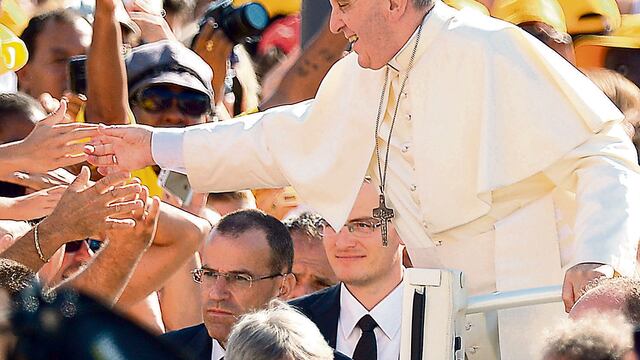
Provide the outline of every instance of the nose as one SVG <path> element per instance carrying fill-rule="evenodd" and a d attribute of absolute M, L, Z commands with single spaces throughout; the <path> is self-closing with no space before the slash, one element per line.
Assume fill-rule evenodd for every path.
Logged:
<path fill-rule="evenodd" d="M 86 241 L 83 241 L 79 249 L 74 253 L 74 258 L 73 256 L 74 261 L 79 262 L 87 262 L 91 259 L 93 255 L 93 251 L 89 249 L 88 245 Z"/>
<path fill-rule="evenodd" d="M 174 100 L 171 107 L 162 112 L 161 117 L 162 123 L 166 125 L 186 125 L 186 119 L 184 115 L 178 109 L 176 101 Z"/>
<path fill-rule="evenodd" d="M 332 9 L 331 11 L 329 23 L 330 31 L 335 34 L 338 34 L 344 26 L 344 22 L 343 22 L 341 17 L 340 10 L 336 8 L 336 5 L 332 4 Z"/>
<path fill-rule="evenodd" d="M 220 277 L 217 279 L 210 279 L 210 287 L 208 292 L 209 296 L 209 299 L 217 301 L 227 299 L 229 295 L 227 281 L 224 277 Z"/>
<path fill-rule="evenodd" d="M 345 225 L 335 236 L 336 236 L 335 245 L 337 249 L 345 249 L 355 247 L 357 242 L 349 231 Z"/>

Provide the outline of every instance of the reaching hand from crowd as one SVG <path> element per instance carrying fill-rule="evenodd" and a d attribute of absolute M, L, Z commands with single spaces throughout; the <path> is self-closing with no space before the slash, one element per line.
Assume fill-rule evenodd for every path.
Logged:
<path fill-rule="evenodd" d="M 147 43 L 163 40 L 170 40 L 177 41 L 175 36 L 165 19 L 165 18 L 159 15 L 141 11 L 130 12 L 130 18 L 141 28 L 141 39 Z"/>
<path fill-rule="evenodd" d="M 132 125 L 128 126 L 101 126 L 99 130 L 100 135 L 92 140 L 91 146 L 86 149 L 89 155 L 88 160 L 92 165 L 98 166 L 98 171 L 103 175 L 112 173 L 116 171 L 130 171 L 140 169 L 154 164 L 151 152 L 151 139 L 153 127 L 140 125 Z"/>
<path fill-rule="evenodd" d="M 41 190 L 28 195 L 11 198 L 0 198 L 0 218 L 4 219 L 19 220 L 31 220 L 41 218 L 50 214 L 56 206 L 62 195 L 66 191 L 67 186 L 56 186 L 48 189 Z"/>
<path fill-rule="evenodd" d="M 63 167 L 43 173 L 31 173 L 19 171 L 14 172 L 3 178 L 0 180 L 19 185 L 36 191 L 50 188 L 55 186 L 68 185 L 72 183 L 76 177 L 76 176 L 71 173 Z"/>
<path fill-rule="evenodd" d="M 216 24 L 211 20 L 209 20 L 197 37 L 192 47 L 195 52 L 214 70 L 214 74 L 212 84 L 216 104 L 221 103 L 224 92 L 224 82 L 226 75 L 227 61 L 233 49 L 233 43 L 227 37 L 222 30 L 218 29 Z"/>
<path fill-rule="evenodd" d="M 133 246 L 141 247 L 145 250 L 151 245 L 157 228 L 160 201 L 158 197 L 148 198 L 148 189 L 143 186 L 139 198 L 144 202 L 144 206 L 140 207 L 128 214 L 122 217 L 115 216 L 114 218 L 118 218 L 121 222 L 114 222 L 109 228 L 106 233 L 107 237 L 111 241 L 124 241 Z"/>
<path fill-rule="evenodd" d="M 86 144 L 79 142 L 83 139 L 89 138 L 98 134 L 97 125 L 89 124 L 71 123 L 65 115 L 67 103 L 64 99 L 55 113 L 37 123 L 35 127 L 27 137 L 22 140 L 0 146 L 1 171 L 5 177 L 17 170 L 29 172 L 46 172 L 54 169 L 71 165 L 85 161 L 88 157 L 85 153 Z"/>
<path fill-rule="evenodd" d="M 112 227 L 125 225 L 134 226 L 131 221 L 113 218 L 119 215 L 128 214 L 143 207 L 143 201 L 137 198 L 143 189 L 137 181 L 127 184 L 130 179 L 129 173 L 121 172 L 111 174 L 98 181 L 93 185 L 89 186 L 89 171 L 88 167 L 83 167 L 82 171 L 62 196 L 57 207 L 45 221 L 60 225 L 60 230 L 68 241 L 87 238 L 104 232 Z"/>

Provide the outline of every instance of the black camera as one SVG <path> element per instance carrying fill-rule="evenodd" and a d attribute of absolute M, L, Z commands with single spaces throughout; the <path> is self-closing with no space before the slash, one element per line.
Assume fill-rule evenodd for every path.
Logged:
<path fill-rule="evenodd" d="M 252 40 L 261 33 L 268 24 L 269 18 L 267 11 L 261 4 L 252 2 L 246 3 L 236 8 L 232 4 L 232 0 L 216 0 L 211 3 L 205 12 L 199 24 L 200 33 L 209 19 L 213 19 L 218 26 L 224 33 L 234 44 L 245 43 Z"/>

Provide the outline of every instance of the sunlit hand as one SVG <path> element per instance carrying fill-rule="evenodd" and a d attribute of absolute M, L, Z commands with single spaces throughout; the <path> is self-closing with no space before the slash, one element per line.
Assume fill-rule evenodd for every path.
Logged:
<path fill-rule="evenodd" d="M 114 173 L 104 177 L 90 187 L 88 167 L 83 167 L 80 173 L 61 198 L 58 204 L 51 214 L 45 221 L 55 225 L 64 234 L 63 238 L 67 241 L 82 239 L 104 232 L 119 221 L 110 219 L 110 217 L 128 213 L 142 208 L 144 204 L 141 200 L 135 200 L 142 191 L 141 185 L 137 183 L 126 184 L 130 179 L 129 174 L 125 172 Z"/>
<path fill-rule="evenodd" d="M 67 102 L 62 100 L 59 107 L 53 114 L 38 122 L 29 135 L 24 139 L 16 143 L 19 149 L 16 160 L 20 165 L 19 170 L 30 172 L 46 172 L 54 169 L 71 165 L 85 161 L 88 157 L 85 153 L 86 144 L 77 141 L 98 135 L 98 126 L 93 124 L 69 123 L 70 119 L 64 118 L 67 107 Z"/>
<path fill-rule="evenodd" d="M 159 216 L 160 199 L 158 197 L 148 198 L 148 188 L 143 186 L 140 199 L 144 201 L 145 205 L 128 214 L 124 214 L 113 218 L 120 221 L 113 221 L 106 234 L 110 242 L 117 241 L 123 241 L 133 247 L 147 249 L 152 243 L 157 227 Z"/>
<path fill-rule="evenodd" d="M 130 18 L 140 27 L 142 40 L 148 43 L 163 40 L 170 40 L 177 41 L 175 36 L 164 17 L 154 14 L 140 11 L 130 12 Z"/>
<path fill-rule="evenodd" d="M 11 198 L 0 198 L 0 218 L 4 219 L 19 220 L 31 220 L 41 218 L 50 214 L 67 188 L 66 186 L 57 186 L 51 188 L 38 191 L 28 195 Z"/>
<path fill-rule="evenodd" d="M 233 44 L 226 36 L 222 30 L 218 29 L 216 24 L 211 20 L 209 20 L 198 35 L 193 46 L 193 51 L 197 53 L 214 71 L 212 85 L 214 91 L 215 103 L 221 102 L 224 94 L 224 82 L 226 75 L 226 67 L 227 61 L 233 49 Z"/>
<path fill-rule="evenodd" d="M 564 280 L 562 290 L 562 297 L 565 307 L 565 311 L 568 313 L 579 298 L 584 293 L 584 289 L 588 283 L 601 277 L 613 277 L 615 272 L 612 266 L 598 263 L 582 263 L 574 266 L 567 270 Z"/>
<path fill-rule="evenodd" d="M 88 159 L 89 163 L 98 167 L 98 171 L 103 175 L 118 171 L 128 171 L 140 169 L 154 164 L 151 152 L 151 140 L 153 129 L 152 127 L 141 125 L 132 125 L 106 126 L 101 125 L 99 130 L 100 136 L 94 138 L 91 143 L 91 147 L 87 149 Z"/>

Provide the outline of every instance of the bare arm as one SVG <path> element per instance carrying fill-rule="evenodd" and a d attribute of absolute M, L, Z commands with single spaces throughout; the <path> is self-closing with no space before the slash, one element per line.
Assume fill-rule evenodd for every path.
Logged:
<path fill-rule="evenodd" d="M 114 0 L 96 0 L 95 20 L 93 24 L 93 35 L 91 48 L 87 61 L 87 76 L 88 80 L 86 118 L 90 121 L 111 124 L 128 124 L 127 114 L 129 109 L 126 71 L 124 61 L 121 54 L 122 44 L 122 36 L 119 24 L 115 16 L 115 5 Z"/>
<path fill-rule="evenodd" d="M 211 225 L 203 219 L 167 204 L 163 203 L 160 207 L 160 216 L 157 234 L 151 247 L 147 250 L 117 305 L 125 307 L 138 302 L 147 296 L 153 291 L 159 290 L 167 279 L 173 274 L 193 255 L 210 230 Z"/>
<path fill-rule="evenodd" d="M 106 219 L 110 216 L 128 213 L 143 206 L 141 200 L 120 202 L 124 198 L 135 197 L 140 191 L 140 184 L 120 185 L 129 177 L 128 173 L 120 173 L 107 176 L 89 187 L 89 170 L 84 166 L 80 174 L 63 195 L 52 214 L 18 240 L 1 255 L 6 258 L 19 262 L 37 272 L 44 264 L 38 253 L 35 244 L 36 230 L 43 257 L 48 260 L 65 242 L 86 238 L 103 231 L 117 221 Z"/>
<path fill-rule="evenodd" d="M 314 97 L 322 80 L 325 76 L 333 64 L 341 58 L 347 43 L 346 39 L 342 36 L 331 33 L 327 24 L 324 28 L 302 53 L 296 62 L 283 77 L 277 89 L 271 96 L 265 94 L 266 100 L 259 106 L 262 111 L 276 106 L 290 104 L 310 99 Z"/>
<path fill-rule="evenodd" d="M 157 197 L 150 200 L 148 215 L 143 208 L 136 210 L 133 216 L 135 223 L 134 227 L 124 225 L 111 228 L 107 234 L 108 241 L 107 245 L 94 259 L 84 271 L 64 282 L 59 286 L 69 286 L 100 299 L 111 305 L 115 304 L 120 296 L 145 252 L 153 240 L 157 226 L 160 202 Z M 146 199 L 146 189 L 142 197 Z"/>
<path fill-rule="evenodd" d="M 202 315 L 200 295 L 200 287 L 192 280 L 191 270 L 200 267 L 199 255 L 194 254 L 189 257 L 186 263 L 179 268 L 165 283 L 163 287 L 158 293 L 162 314 L 163 322 L 167 331 L 172 331 L 195 325 L 202 323 Z"/>

